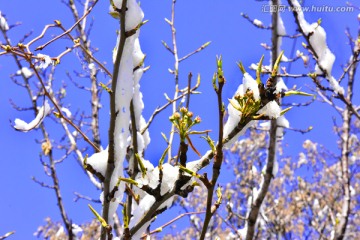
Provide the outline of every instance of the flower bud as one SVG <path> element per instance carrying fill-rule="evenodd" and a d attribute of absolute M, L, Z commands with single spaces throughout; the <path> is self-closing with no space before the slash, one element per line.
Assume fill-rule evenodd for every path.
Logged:
<path fill-rule="evenodd" d="M 174 119 L 180 119 L 181 115 L 177 112 L 176 111 L 173 115 Z"/>
<path fill-rule="evenodd" d="M 198 115 L 194 120 L 195 123 L 200 123 L 201 121 L 201 119 Z"/>
<path fill-rule="evenodd" d="M 181 109 L 180 107 L 180 112 L 184 114 L 188 112 L 188 109 L 184 107 L 182 107 Z"/>

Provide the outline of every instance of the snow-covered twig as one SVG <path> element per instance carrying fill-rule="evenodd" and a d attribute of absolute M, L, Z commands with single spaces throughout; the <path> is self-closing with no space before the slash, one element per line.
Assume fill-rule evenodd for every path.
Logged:
<path fill-rule="evenodd" d="M 328 47 L 326 41 L 326 33 L 324 29 L 320 26 L 320 23 L 314 23 L 310 25 L 306 20 L 300 6 L 298 0 L 287 0 L 290 6 L 295 9 L 300 9 L 300 11 L 293 11 L 296 23 L 299 27 L 300 31 L 308 43 L 307 47 L 310 51 L 317 63 L 316 68 L 317 69 L 316 74 L 325 74 L 325 76 L 330 86 L 332 91 L 337 95 L 339 99 L 349 107 L 356 117 L 360 119 L 360 115 L 355 109 L 351 102 L 345 97 L 345 93 L 344 88 L 340 86 L 338 81 L 331 75 L 332 68 L 335 60 L 335 56 Z M 321 89 L 326 89 L 316 78 L 315 74 L 312 78 L 315 84 Z"/>
<path fill-rule="evenodd" d="M 27 123 L 20 119 L 15 119 L 14 124 L 15 122 L 14 128 L 19 131 L 26 132 L 30 131 L 31 130 L 40 126 L 46 116 L 51 112 L 51 108 L 47 101 L 48 100 L 45 100 L 44 105 L 39 110 L 34 120 L 33 120 L 29 123 Z"/>
<path fill-rule="evenodd" d="M 129 132 L 130 112 L 131 101 L 134 96 L 134 89 L 136 74 L 136 70 L 134 73 L 134 63 L 138 61 L 135 53 L 137 41 L 140 26 L 142 25 L 143 13 L 138 3 L 134 0 L 111 1 L 110 10 L 120 15 L 120 34 L 118 37 L 118 43 L 116 47 L 116 51 L 112 84 L 110 99 L 110 117 L 109 138 L 108 157 L 105 175 L 103 198 L 103 206 L 102 217 L 110 227 L 113 222 L 112 217 L 123 197 L 125 186 L 123 181 L 117 183 L 123 176 L 123 162 L 125 159 L 128 143 Z M 101 239 L 106 239 L 111 232 L 108 228 L 102 227 L 101 235 Z"/>
<path fill-rule="evenodd" d="M 15 231 L 10 231 L 12 232 L 9 232 L 1 236 L 0 235 L 0 240 L 1 240 L 5 239 L 14 234 L 15 234 Z"/>
<path fill-rule="evenodd" d="M 323 96 L 324 100 L 341 112 L 341 116 L 343 121 L 341 138 L 341 157 L 340 161 L 341 167 L 341 182 L 343 189 L 344 198 L 342 200 L 342 208 L 338 223 L 334 227 L 335 232 L 332 237 L 338 239 L 344 239 L 349 219 L 351 208 L 350 204 L 351 202 L 349 169 L 349 141 L 352 115 L 360 119 L 360 115 L 356 110 L 352 103 L 354 79 L 354 77 L 357 66 L 359 52 L 358 45 L 352 49 L 353 55 L 348 67 L 340 78 L 339 82 L 333 77 L 331 75 L 332 64 L 333 64 L 335 58 L 326 45 L 326 34 L 322 27 L 318 25 L 315 29 L 311 27 L 315 24 L 310 25 L 306 22 L 303 11 L 294 11 L 293 13 L 297 24 L 301 32 L 307 41 L 308 47 L 311 51 L 317 63 L 317 67 L 326 74 L 326 77 L 333 91 L 342 102 L 346 104 L 346 108 L 342 112 L 334 103 L 334 102 Z M 345 75 L 348 72 L 347 94 L 345 96 L 345 92 L 343 88 L 338 85 Z M 294 7 L 300 6 L 298 0 L 288 0 L 290 6 Z M 316 85 L 321 89 L 322 87 L 318 81 L 315 81 L 316 77 L 314 75 L 313 79 Z"/>
<path fill-rule="evenodd" d="M 56 195 L 57 200 L 57 204 L 59 208 L 60 214 L 67 231 L 69 239 L 73 240 L 73 235 L 71 223 L 66 213 L 64 205 L 62 200 L 61 193 L 55 166 L 56 162 L 54 159 L 52 151 L 51 152 L 51 148 L 47 155 L 49 159 L 50 163 L 46 165 L 50 168 L 50 175 L 53 181 L 53 186 L 45 185 L 44 186 L 48 186 L 54 190 Z M 21 71 L 21 75 L 24 81 L 30 100 L 32 103 L 33 108 L 36 113 L 37 105 L 36 98 L 33 93 L 30 87 L 29 80 L 25 75 L 23 71 Z M 47 90 L 37 70 L 32 62 L 29 62 L 30 66 L 33 70 L 36 76 L 39 80 L 44 91 L 46 96 L 51 100 L 53 99 Z M 42 132 L 44 138 L 46 142 L 50 142 L 48 135 L 49 135 L 44 126 L 45 125 L 39 122 L 39 126 Z M 13 52 L 12 51 L 12 55 L 19 69 L 23 69 L 18 55 Z M 7 36 L 6 32 L 2 32 L 5 38 L 9 47 L 10 45 L 10 40 Z M 55 107 L 60 111 L 60 109 L 57 104 L 52 101 Z M 47 107 L 45 105 L 44 109 Z M 41 184 L 41 182 L 37 182 Z"/>
<path fill-rule="evenodd" d="M 256 27 L 261 29 L 265 29 L 269 30 L 273 28 L 272 27 L 266 26 L 263 24 L 263 22 L 257 19 L 251 19 L 247 14 L 241 13 L 241 16 L 247 20 Z"/>

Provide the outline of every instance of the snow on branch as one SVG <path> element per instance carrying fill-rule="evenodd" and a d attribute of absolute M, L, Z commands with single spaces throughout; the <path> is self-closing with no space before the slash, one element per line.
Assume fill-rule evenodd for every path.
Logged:
<path fill-rule="evenodd" d="M 45 105 L 40 108 L 36 117 L 30 123 L 26 123 L 26 122 L 20 119 L 16 118 L 14 122 L 15 123 L 14 128 L 19 131 L 26 132 L 27 132 L 35 128 L 39 127 L 39 126 L 43 121 L 46 116 L 51 112 L 51 108 L 47 100 L 45 100 L 44 104 Z"/>
<path fill-rule="evenodd" d="M 281 110 L 280 104 L 280 100 L 282 97 L 290 95 L 284 90 L 288 90 L 282 80 L 281 80 L 276 83 L 274 88 L 270 85 L 278 78 L 276 77 L 280 62 L 283 56 L 283 52 L 281 52 L 274 65 L 274 69 L 271 76 L 267 81 L 265 87 L 260 78 L 262 66 L 263 56 L 258 64 L 256 80 L 246 72 L 244 66 L 240 63 L 238 64 L 240 69 L 243 73 L 243 83 L 239 86 L 232 99 L 229 99 L 228 110 L 229 117 L 224 127 L 224 133 L 223 137 L 225 140 L 225 147 L 228 147 L 254 123 L 253 120 L 266 120 L 277 119 L 291 108 Z M 237 135 L 233 136 L 234 131 L 239 124 L 245 124 L 241 131 L 237 131 Z M 299 91 L 293 94 L 300 94 Z"/>
<path fill-rule="evenodd" d="M 290 5 L 299 11 L 294 11 L 294 15 L 296 19 L 301 31 L 306 38 L 313 52 L 314 57 L 316 58 L 317 64 L 315 68 L 317 74 L 324 74 L 334 92 L 334 93 L 344 95 L 344 88 L 340 86 L 336 79 L 331 74 L 334 62 L 335 62 L 335 56 L 328 47 L 326 41 L 326 33 L 324 29 L 320 26 L 321 22 L 319 19 L 317 22 L 311 24 L 306 21 L 304 14 L 298 0 L 288 0 Z"/>
<path fill-rule="evenodd" d="M 3 17 L 0 10 L 0 29 L 4 31 L 8 31 L 9 29 L 8 23 L 7 22 L 4 16 Z"/>
<path fill-rule="evenodd" d="M 118 0 L 110 1 L 110 14 L 115 17 L 120 17 L 121 29 L 114 52 L 114 71 L 112 83 L 111 106 L 111 118 L 109 134 L 109 144 L 108 159 L 105 173 L 104 190 L 102 194 L 103 208 L 103 217 L 110 227 L 113 223 L 113 217 L 120 202 L 122 201 L 125 189 L 125 185 L 123 181 L 119 181 L 119 179 L 124 179 L 124 162 L 127 152 L 128 147 L 131 143 L 131 137 L 129 127 L 131 120 L 131 111 L 132 99 L 137 103 L 135 107 L 138 119 L 134 120 L 140 124 L 141 114 L 143 106 L 139 89 L 139 81 L 143 72 L 142 67 L 144 58 L 138 41 L 139 31 L 144 15 L 138 3 L 134 0 L 122 1 Z M 149 142 L 148 137 L 145 144 L 145 139 L 138 139 L 143 141 L 142 148 L 143 150 Z M 102 239 L 106 239 L 104 228 L 102 234 Z M 133 99 L 136 91 L 136 100 Z M 141 138 L 138 133 L 137 138 Z M 145 125 L 144 119 L 142 124 Z"/>
<path fill-rule="evenodd" d="M 113 186 L 120 176 L 122 176 L 123 168 L 122 164 L 125 157 L 127 145 L 129 144 L 128 139 L 130 135 L 129 131 L 130 113 L 130 103 L 134 93 L 133 90 L 134 83 L 133 72 L 134 65 L 133 56 L 135 40 L 138 38 L 139 32 L 138 30 L 137 33 L 125 39 L 125 44 L 121 59 L 120 66 L 114 66 L 119 68 L 119 73 L 117 79 L 116 78 L 118 88 L 116 89 L 115 96 L 115 106 L 117 114 L 115 121 L 115 170 L 112 178 Z M 128 31 L 137 27 L 141 22 L 143 18 L 143 13 L 139 6 L 135 0 L 130 0 L 127 4 L 128 11 L 126 13 L 125 30 Z M 121 6 L 122 1 L 114 1 L 116 8 Z M 119 197 L 120 202 L 123 197 Z"/>

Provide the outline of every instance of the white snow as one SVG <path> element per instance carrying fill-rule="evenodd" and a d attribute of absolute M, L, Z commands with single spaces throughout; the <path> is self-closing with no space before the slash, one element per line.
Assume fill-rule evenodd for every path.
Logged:
<path fill-rule="evenodd" d="M 279 35 L 282 35 L 280 36 L 286 35 L 286 31 L 284 23 L 280 15 L 280 12 L 277 12 L 279 16 L 278 15 L 277 31 Z M 280 5 L 280 0 L 279 3 Z"/>
<path fill-rule="evenodd" d="M 134 95 L 134 84 L 135 84 L 133 71 L 134 65 L 134 57 L 133 55 L 135 42 L 139 35 L 139 29 L 135 34 L 126 38 L 121 60 L 120 65 L 114 67 L 118 67 L 117 88 L 115 93 L 115 111 L 118 113 L 115 120 L 114 143 L 115 147 L 115 168 L 111 177 L 110 185 L 110 189 L 113 189 L 119 177 L 124 177 L 123 168 L 123 164 L 126 154 L 126 149 L 130 143 L 129 138 L 130 134 L 129 130 L 130 116 L 130 102 Z M 127 3 L 125 26 L 125 31 L 132 30 L 141 23 L 144 15 L 138 3 L 134 0 L 129 0 Z M 123 182 L 121 182 L 118 190 L 115 194 L 113 201 L 110 205 L 109 216 L 112 216 L 115 212 L 119 204 L 122 200 L 125 186 Z M 117 8 L 121 8 L 122 0 L 114 0 L 114 3 Z M 114 52 L 116 58 L 117 49 L 120 41 L 120 36 L 118 36 L 117 43 Z M 112 224 L 113 220 L 111 217 L 109 224 Z"/>
<path fill-rule="evenodd" d="M 141 172 L 137 174 L 135 180 L 138 184 L 139 189 L 140 188 L 144 185 L 148 185 L 150 187 L 154 189 L 157 187 L 159 180 L 159 173 L 157 168 L 154 168 L 154 166 L 148 160 L 142 159 L 143 164 L 147 171 L 145 176 L 143 176 Z"/>
<path fill-rule="evenodd" d="M 277 157 L 274 157 L 274 160 L 272 173 L 273 177 L 276 177 L 277 174 L 279 169 L 279 165 L 277 159 Z"/>
<path fill-rule="evenodd" d="M 179 167 L 177 166 L 173 166 L 168 163 L 167 163 L 163 165 L 163 177 L 162 181 L 161 190 L 160 194 L 163 195 L 168 192 L 173 190 L 175 182 L 177 179 L 179 175 Z"/>
<path fill-rule="evenodd" d="M 137 38 L 134 43 L 134 47 L 133 56 L 134 67 L 138 66 L 143 60 L 145 56 L 142 51 L 140 45 L 139 39 Z"/>
<path fill-rule="evenodd" d="M 235 143 L 236 140 L 238 140 L 238 138 L 244 134 L 248 128 L 254 125 L 255 121 L 250 121 L 249 123 L 245 125 L 241 131 L 239 132 L 231 139 L 225 144 L 224 145 L 225 149 L 226 148 L 230 147 L 233 143 Z M 224 131 L 225 134 L 225 127 L 229 126 L 230 128 L 231 126 L 232 125 L 227 125 L 229 121 L 227 121 L 227 123 L 225 124 Z M 231 130 L 235 127 L 238 122 L 235 124 L 234 124 L 232 128 L 231 129 Z M 229 135 L 225 135 L 224 133 L 224 137 L 226 137 Z"/>
<path fill-rule="evenodd" d="M 260 95 L 258 85 L 256 81 L 250 74 L 246 72 L 244 75 L 243 80 L 243 92 L 240 94 L 243 95 L 245 94 L 247 90 L 249 90 L 253 92 L 253 95 L 255 100 L 259 100 L 260 99 Z"/>
<path fill-rule="evenodd" d="M 257 70 L 258 68 L 258 64 L 253 63 L 248 67 L 253 70 Z"/>
<path fill-rule="evenodd" d="M 140 86 L 139 82 L 141 77 L 143 73 L 143 69 L 139 67 L 134 73 L 134 90 L 133 103 L 135 115 L 136 123 L 137 130 L 140 131 L 146 126 L 146 122 L 144 117 L 142 116 L 142 112 L 144 108 L 144 104 L 142 99 L 143 97 L 141 92 L 140 91 Z M 146 148 L 150 142 L 150 138 L 148 130 L 146 130 L 142 136 L 139 132 L 137 139 L 138 137 L 138 141 L 142 141 L 143 143 L 141 150 L 140 148 L 138 149 L 139 153 L 146 149 Z"/>
<path fill-rule="evenodd" d="M 168 209 L 172 206 L 175 196 L 173 196 L 171 197 L 163 203 L 160 205 L 158 209 L 164 209 L 164 208 Z"/>
<path fill-rule="evenodd" d="M 62 237 L 63 234 L 65 234 L 64 228 L 65 227 L 61 226 L 60 227 L 57 232 L 56 231 L 55 238 L 57 238 L 58 239 Z"/>
<path fill-rule="evenodd" d="M 223 138 L 226 138 L 236 126 L 239 122 L 241 118 L 241 112 L 240 112 L 234 108 L 230 103 L 227 107 L 228 119 L 224 127 L 224 131 Z M 242 84 L 239 88 L 243 86 Z"/>
<path fill-rule="evenodd" d="M 256 26 L 260 27 L 264 26 L 263 25 L 262 21 L 258 20 L 259 19 L 254 19 L 253 22 Z"/>
<path fill-rule="evenodd" d="M 17 75 L 21 75 L 23 74 L 26 79 L 27 77 L 27 79 L 31 77 L 33 74 L 33 73 L 30 69 L 26 67 L 22 67 L 20 71 L 19 69 L 16 73 Z"/>
<path fill-rule="evenodd" d="M 284 115 L 276 119 L 277 121 L 277 125 L 278 127 L 276 131 L 276 137 L 281 140 L 283 139 L 284 128 L 289 128 L 289 122 Z"/>
<path fill-rule="evenodd" d="M 173 190 L 174 185 L 179 175 L 179 167 L 177 166 L 173 166 L 168 163 L 164 163 L 166 164 L 163 164 L 163 175 L 160 194 L 163 195 Z M 152 164 L 147 160 L 142 160 L 144 164 L 145 168 L 147 168 L 147 174 L 143 177 L 141 173 L 138 174 L 135 180 L 140 188 L 144 185 L 147 185 L 152 188 L 156 188 L 159 182 L 159 169 L 158 167 L 154 168 Z"/>
<path fill-rule="evenodd" d="M 259 124 L 259 126 L 264 130 L 268 131 L 270 129 L 270 125 L 271 125 L 270 121 L 265 121 Z"/>
<path fill-rule="evenodd" d="M 113 50 L 112 57 L 113 63 L 115 63 L 117 54 L 117 52 L 120 40 L 120 34 L 118 34 L 116 44 Z"/>
<path fill-rule="evenodd" d="M 278 119 L 277 117 L 277 125 L 278 127 L 289 128 L 290 124 L 289 126 L 289 122 L 284 115 L 282 117 L 281 115 Z"/>
<path fill-rule="evenodd" d="M 133 216 L 130 220 L 129 226 L 130 228 L 134 227 L 149 210 L 156 200 L 152 195 L 148 195 L 148 193 L 144 198 L 140 200 L 139 204 L 135 209 L 133 212 Z M 132 239 L 140 239 L 143 233 L 145 233 L 146 229 L 147 229 L 151 222 L 152 221 L 149 221 L 143 225 L 132 237 Z"/>
<path fill-rule="evenodd" d="M 128 31 L 132 30 L 138 26 L 141 23 L 144 16 L 143 12 L 140 7 L 136 0 L 128 0 L 127 3 L 126 19 L 125 24 L 125 30 Z M 122 4 L 122 0 L 114 0 L 114 5 L 117 7 L 115 8 L 121 9 Z M 110 11 L 113 12 L 114 10 L 110 4 Z"/>
<path fill-rule="evenodd" d="M 132 54 L 135 36 L 131 36 L 126 40 L 124 50 L 122 56 L 121 62 L 119 68 L 119 74 L 117 80 L 117 89 L 115 95 L 115 106 L 117 114 L 115 121 L 115 131 L 114 135 L 115 149 L 115 169 L 111 181 L 110 189 L 112 189 L 117 181 L 118 178 L 123 176 L 123 162 L 126 154 L 126 150 L 128 143 L 128 138 L 130 135 L 129 129 L 130 115 L 130 102 L 132 98 L 133 94 L 133 69 Z M 121 201 L 123 194 L 124 185 L 125 184 L 121 183 L 116 197 Z"/>
<path fill-rule="evenodd" d="M 260 95 L 257 82 L 252 77 L 249 73 L 244 73 L 243 82 L 243 84 L 240 84 L 232 99 L 234 100 L 234 97 L 239 94 L 239 95 L 243 96 L 246 92 L 248 90 L 252 91 L 255 100 L 259 100 L 260 99 Z M 241 114 L 242 113 L 237 110 L 229 103 L 227 107 L 228 112 L 229 116 L 227 121 L 224 127 L 224 131 L 223 138 L 225 139 L 231 132 L 236 126 L 239 122 L 241 118 Z M 225 147 L 229 147 L 234 141 L 236 141 L 239 136 L 245 133 L 246 129 L 252 125 L 252 121 L 250 123 L 246 125 L 240 133 L 239 133 L 225 145 Z"/>
<path fill-rule="evenodd" d="M 49 65 L 53 64 L 53 62 L 51 58 L 50 57 L 50 56 L 42 54 L 39 54 L 41 53 L 37 54 L 37 57 L 41 59 L 39 59 L 40 63 L 37 67 L 38 68 L 42 69 L 46 69 Z"/>
<path fill-rule="evenodd" d="M 205 157 L 209 155 L 212 151 L 213 150 L 208 150 L 203 156 L 203 157 L 197 160 L 186 163 L 186 167 L 191 170 L 195 172 L 198 172 L 201 168 L 201 164 L 204 160 Z"/>
<path fill-rule="evenodd" d="M 278 37 L 278 41 L 277 46 L 278 44 L 277 54 L 280 54 L 280 51 L 282 43 L 282 36 L 286 35 L 286 30 L 282 19 L 280 15 L 280 11 L 276 11 L 277 15 L 278 13 L 277 31 L 277 32 L 280 36 Z M 288 61 L 287 57 L 284 55 L 283 55 L 281 60 L 284 61 Z M 280 0 L 279 3 L 280 5 Z"/>
<path fill-rule="evenodd" d="M 62 106 L 61 111 L 64 112 L 67 118 L 71 118 L 72 114 L 70 110 L 67 108 L 63 107 Z"/>
<path fill-rule="evenodd" d="M 140 67 L 133 73 L 134 81 L 134 90 L 133 103 L 135 115 L 136 123 L 137 130 L 140 131 L 146 126 L 146 122 L 143 116 L 142 117 L 142 112 L 144 108 L 144 104 L 142 98 L 143 98 L 142 94 L 140 90 L 140 80 L 143 74 L 143 69 L 144 65 L 143 62 L 145 55 L 142 51 L 140 45 L 139 39 L 137 37 L 134 42 L 134 47 L 132 55 L 133 61 L 133 68 Z M 141 148 L 138 149 L 139 153 L 143 152 L 146 148 L 150 142 L 150 138 L 148 130 L 146 130 L 143 135 L 139 134 L 137 135 L 138 141 L 143 143 Z"/>
<path fill-rule="evenodd" d="M 102 176 L 105 176 L 107 166 L 108 156 L 108 146 L 106 149 L 94 154 L 87 159 L 87 164 L 91 165 L 95 170 L 96 171 L 102 174 Z"/>
<path fill-rule="evenodd" d="M 95 64 L 94 63 L 90 63 L 88 66 L 89 69 L 92 70 L 95 68 Z"/>
<path fill-rule="evenodd" d="M 84 231 L 83 230 L 79 225 L 73 223 L 72 226 L 72 231 L 75 236 L 76 236 Z"/>
<path fill-rule="evenodd" d="M 9 29 L 9 27 L 7 22 L 5 18 L 2 16 L 1 11 L 0 12 L 0 28 L 4 31 L 10 30 Z"/>
<path fill-rule="evenodd" d="M 328 78 L 327 76 L 328 82 L 329 80 L 330 85 L 334 90 L 334 92 L 340 94 L 344 94 L 344 90 L 343 87 L 340 86 L 338 82 L 333 76 L 329 76 Z"/>
<path fill-rule="evenodd" d="M 283 91 L 287 91 L 288 89 L 283 80 L 281 77 L 278 77 L 277 80 L 276 89 L 274 93 L 279 93 Z"/>
<path fill-rule="evenodd" d="M 275 119 L 279 117 L 280 117 L 281 109 L 279 105 L 274 100 L 269 102 L 268 103 L 256 113 L 261 114 L 263 114 L 271 119 Z"/>
<path fill-rule="evenodd" d="M 309 41 L 317 56 L 318 57 L 317 62 L 318 63 L 315 69 L 317 74 L 321 74 L 322 73 L 321 69 L 325 70 L 326 78 L 329 82 L 331 86 L 336 94 L 344 94 L 344 88 L 340 86 L 332 75 L 332 70 L 335 59 L 335 56 L 328 47 L 326 41 L 326 33 L 324 29 L 317 23 L 310 24 L 305 20 L 304 13 L 300 10 L 302 9 L 298 1 L 299 0 L 290 0 L 296 9 L 299 9 L 298 14 L 298 20 L 301 28 L 305 34 L 309 36 Z"/>
<path fill-rule="evenodd" d="M 288 128 L 290 127 L 290 123 L 289 122 L 285 117 L 284 115 L 282 116 L 281 116 L 276 119 L 276 123 L 278 127 L 276 130 L 276 137 L 281 140 L 284 134 L 284 128 Z M 270 130 L 270 121 L 266 121 L 259 124 L 262 129 L 268 131 Z"/>
<path fill-rule="evenodd" d="M 286 57 L 285 53 L 283 56 L 282 54 L 281 61 L 284 62 L 288 62 L 289 61 L 288 57 Z"/>
<path fill-rule="evenodd" d="M 317 65 L 315 67 L 315 71 L 317 74 L 321 74 L 324 73 L 320 70 L 319 66 L 320 65 L 322 69 L 326 70 L 327 75 L 330 75 L 332 71 L 333 65 L 335 61 L 335 56 L 327 47 L 325 50 L 319 53 L 320 54 L 322 54 L 319 57 L 319 65 Z"/>
<path fill-rule="evenodd" d="M 155 202 L 155 200 L 154 196 L 150 195 L 146 195 L 143 199 L 140 200 L 139 204 L 135 209 L 133 212 L 133 216 L 130 221 L 129 226 L 131 229 L 136 223 L 140 222 L 139 221 L 142 217 L 151 207 Z"/>
<path fill-rule="evenodd" d="M 21 131 L 26 132 L 38 127 L 42 122 L 46 116 L 50 113 L 51 109 L 51 108 L 47 100 L 45 100 L 44 104 L 45 105 L 40 108 L 36 117 L 30 123 L 26 123 L 26 122 L 20 119 L 16 118 L 14 122 L 15 123 L 14 128 L 17 130 Z"/>

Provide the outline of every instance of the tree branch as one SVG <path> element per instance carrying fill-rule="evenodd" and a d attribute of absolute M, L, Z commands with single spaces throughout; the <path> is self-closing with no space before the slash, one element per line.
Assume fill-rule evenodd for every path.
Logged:
<path fill-rule="evenodd" d="M 104 199 L 102 216 L 104 220 L 108 223 L 111 216 L 109 216 L 110 199 L 107 198 L 112 190 L 110 188 L 111 180 L 115 167 L 115 134 L 116 112 L 116 108 L 115 95 L 117 87 L 117 81 L 119 74 L 119 70 L 126 40 L 126 33 L 125 24 L 127 4 L 127 0 L 123 0 L 122 2 L 120 18 L 120 40 L 118 48 L 114 65 L 113 75 L 112 82 L 112 92 L 115 93 L 110 95 L 110 117 L 109 138 L 108 159 L 106 171 L 105 175 L 104 188 Z M 101 233 L 101 240 L 106 240 L 107 230 L 102 226 Z"/>
<path fill-rule="evenodd" d="M 256 223 L 259 215 L 259 212 L 269 188 L 271 181 L 273 177 L 273 172 L 274 164 L 276 156 L 277 134 L 277 119 L 271 121 L 269 136 L 269 142 L 267 160 L 265 173 L 264 177 L 263 184 L 260 184 L 260 191 L 253 201 L 249 215 L 248 214 L 247 227 L 246 240 L 251 240 L 254 238 L 255 232 Z M 279 13 L 276 11 L 272 13 L 272 49 L 271 47 L 272 55 L 272 65 L 274 70 L 276 60 L 279 55 L 280 50 L 278 29 L 279 19 Z M 276 75 L 272 81 L 268 81 L 271 83 L 271 87 L 275 87 L 277 83 L 277 79 Z M 271 2 L 272 6 L 278 6 L 280 1 L 276 0 L 272 0 Z"/>

